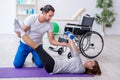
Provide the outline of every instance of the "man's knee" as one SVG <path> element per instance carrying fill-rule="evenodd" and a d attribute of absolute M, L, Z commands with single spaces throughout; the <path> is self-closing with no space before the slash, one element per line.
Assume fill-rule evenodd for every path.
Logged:
<path fill-rule="evenodd" d="M 38 68 L 43 68 L 43 63 L 41 62 L 37 63 L 35 63 Z"/>
<path fill-rule="evenodd" d="M 35 60 L 34 58 L 34 62 L 38 68 L 43 68 L 43 64 L 41 60 L 42 59 L 37 59 Z"/>
<path fill-rule="evenodd" d="M 18 63 L 20 62 L 15 62 L 15 60 L 13 64 L 15 68 L 19 68 L 23 67 L 23 64 Z"/>
<path fill-rule="evenodd" d="M 38 68 L 43 68 L 43 64 L 40 58 L 38 57 L 34 58 L 33 56 L 32 58 L 32 62 L 35 63 Z"/>

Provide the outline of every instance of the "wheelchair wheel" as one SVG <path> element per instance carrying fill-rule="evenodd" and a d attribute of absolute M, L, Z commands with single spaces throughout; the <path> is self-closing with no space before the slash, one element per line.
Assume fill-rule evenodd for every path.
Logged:
<path fill-rule="evenodd" d="M 94 58 L 98 56 L 98 54 L 99 56 L 102 51 L 104 46 L 104 41 L 102 37 L 99 33 L 94 31 L 89 31 L 91 32 L 88 32 L 84 35 L 82 37 L 79 43 L 79 48 L 81 52 L 85 57 L 90 58 Z"/>
<path fill-rule="evenodd" d="M 72 58 L 71 52 L 69 52 L 67 56 L 69 60 L 71 58 Z"/>

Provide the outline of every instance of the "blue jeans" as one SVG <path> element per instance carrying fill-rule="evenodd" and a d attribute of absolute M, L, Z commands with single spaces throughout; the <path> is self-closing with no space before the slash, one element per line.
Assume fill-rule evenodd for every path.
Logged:
<path fill-rule="evenodd" d="M 19 68 L 23 67 L 25 60 L 29 53 L 31 52 L 34 59 L 34 64 L 35 62 L 36 66 L 41 68 L 42 66 L 43 68 L 43 64 L 41 60 L 35 50 L 30 47 L 26 44 L 25 44 L 20 41 L 20 45 L 19 46 L 16 54 L 14 60 L 13 65 L 14 63 L 15 68 Z"/>

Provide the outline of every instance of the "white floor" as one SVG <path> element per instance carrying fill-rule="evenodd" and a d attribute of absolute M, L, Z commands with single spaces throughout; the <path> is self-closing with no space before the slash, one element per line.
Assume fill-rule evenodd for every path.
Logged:
<path fill-rule="evenodd" d="M 9 78 L 4 78 L 0 79 L 1 80 L 62 80 L 60 79 L 65 80 L 118 80 L 120 79 L 119 75 L 120 77 L 120 68 L 119 70 L 120 64 L 120 36 L 105 36 L 104 38 L 105 46 L 103 51 L 101 55 L 94 59 L 98 60 L 102 71 L 102 75 L 101 76 L 97 76 L 90 78 L 92 77 L 80 77 L 74 78 L 76 77 L 64 78 L 63 77 L 57 78 L 13 78 L 7 79 Z M 19 42 L 19 40 L 16 35 L 0 34 L 0 63 L 0 67 L 13 67 L 13 62 L 14 56 L 16 52 Z M 44 48 L 55 58 L 60 58 L 58 59 L 66 58 L 66 53 L 65 53 L 61 56 L 56 53 L 51 52 L 53 51 L 48 50 L 49 45 L 50 45 L 47 39 L 47 37 L 44 38 L 44 44 L 45 42 Z M 26 62 L 25 63 L 25 67 L 34 67 L 32 66 L 37 67 L 32 63 L 31 58 L 31 53 L 27 58 Z M 80 55 L 83 61 L 87 60 L 86 58 L 81 55 Z"/>

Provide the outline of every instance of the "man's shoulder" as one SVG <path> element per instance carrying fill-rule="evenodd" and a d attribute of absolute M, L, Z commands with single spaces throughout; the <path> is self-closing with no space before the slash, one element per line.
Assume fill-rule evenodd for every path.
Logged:
<path fill-rule="evenodd" d="M 37 14 L 33 14 L 28 16 L 27 16 L 25 20 L 24 19 L 24 24 L 28 25 L 29 24 L 30 25 L 34 23 L 38 17 Z"/>
<path fill-rule="evenodd" d="M 29 16 L 28 15 L 28 19 L 33 21 L 34 22 L 37 18 L 38 20 L 38 14 L 33 14 Z"/>

